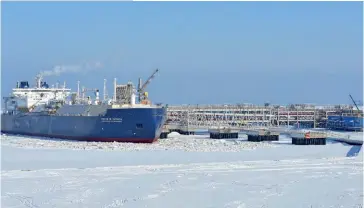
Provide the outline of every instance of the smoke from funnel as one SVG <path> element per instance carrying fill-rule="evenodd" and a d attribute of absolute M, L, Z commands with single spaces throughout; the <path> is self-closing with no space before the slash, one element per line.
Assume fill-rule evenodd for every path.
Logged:
<path fill-rule="evenodd" d="M 97 70 L 101 68 L 102 68 L 102 64 L 99 62 L 95 62 L 93 63 L 86 63 L 78 65 L 58 65 L 54 66 L 52 70 L 49 70 L 43 71 L 40 73 L 44 76 L 58 76 L 63 73 L 78 73 L 82 72 L 86 73 L 90 71 Z"/>

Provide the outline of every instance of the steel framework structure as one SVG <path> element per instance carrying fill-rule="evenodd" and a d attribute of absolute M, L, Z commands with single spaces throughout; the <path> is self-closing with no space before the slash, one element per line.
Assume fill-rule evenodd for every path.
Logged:
<path fill-rule="evenodd" d="M 248 104 L 238 104 L 236 105 L 190 105 L 168 106 L 168 115 L 167 124 L 183 126 L 192 126 L 196 128 L 207 128 L 217 126 L 242 127 L 253 126 L 262 126 L 269 127 L 287 125 L 306 125 L 312 127 L 319 127 L 324 125 L 328 115 L 350 113 L 353 111 L 353 107 L 349 105 L 339 105 L 319 106 L 303 104 L 290 105 L 286 106 L 260 106 Z"/>

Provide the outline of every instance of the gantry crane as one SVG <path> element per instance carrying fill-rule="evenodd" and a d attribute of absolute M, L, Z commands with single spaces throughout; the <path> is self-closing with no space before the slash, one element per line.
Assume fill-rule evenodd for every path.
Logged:
<path fill-rule="evenodd" d="M 356 108 L 358 112 L 358 116 L 362 115 L 360 114 L 360 110 L 352 96 L 349 94 L 350 97 Z"/>
<path fill-rule="evenodd" d="M 137 93 L 138 91 L 138 99 L 140 103 L 149 103 L 148 96 L 148 92 L 145 91 L 145 90 L 147 86 L 154 77 L 159 70 L 160 69 L 156 69 L 153 73 L 147 80 L 143 85 L 142 82 L 141 78 L 139 78 L 138 88 Z"/>

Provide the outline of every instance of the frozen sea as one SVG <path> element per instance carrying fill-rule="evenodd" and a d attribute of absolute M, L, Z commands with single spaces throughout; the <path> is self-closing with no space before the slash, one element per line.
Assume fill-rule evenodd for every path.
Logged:
<path fill-rule="evenodd" d="M 356 208 L 363 207 L 363 151 L 361 146 L 356 146 L 330 141 L 324 146 L 296 146 L 290 144 L 290 138 L 281 135 L 279 142 L 269 142 L 255 143 L 247 141 L 244 135 L 237 140 L 213 140 L 204 135 L 194 136 L 185 136 L 172 133 L 169 137 L 152 144 L 109 143 L 81 142 L 30 137 L 2 135 L 1 142 L 2 169 L 1 174 L 1 207 L 17 208 L 26 207 L 40 208 L 59 207 L 83 207 L 87 208 L 126 207 L 174 207 L 211 207 L 268 208 L 272 207 L 307 208 L 335 207 L 339 208 Z M 352 138 L 363 138 L 363 133 L 346 133 Z"/>

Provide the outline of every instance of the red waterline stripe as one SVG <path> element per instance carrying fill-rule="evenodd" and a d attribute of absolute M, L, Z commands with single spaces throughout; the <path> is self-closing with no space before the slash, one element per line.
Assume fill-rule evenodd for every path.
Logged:
<path fill-rule="evenodd" d="M 122 142 L 141 143 L 152 143 L 158 140 L 158 138 L 149 138 L 151 139 L 143 138 L 107 138 L 87 137 L 82 137 L 70 136 L 56 135 L 52 135 L 36 133 L 29 133 L 17 132 L 5 131 L 1 131 L 2 133 L 13 134 L 25 135 L 32 136 L 47 137 L 52 138 L 56 138 L 69 140 L 86 141 L 105 142 Z"/>

